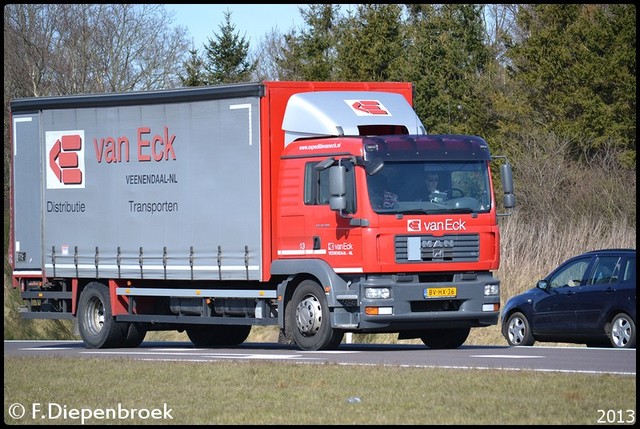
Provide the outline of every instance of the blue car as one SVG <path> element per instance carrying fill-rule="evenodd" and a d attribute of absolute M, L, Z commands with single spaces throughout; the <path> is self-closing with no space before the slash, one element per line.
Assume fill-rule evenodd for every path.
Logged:
<path fill-rule="evenodd" d="M 508 299 L 501 312 L 501 331 L 510 346 L 532 346 L 536 341 L 586 344 L 590 347 L 636 348 L 636 249 L 605 249 L 585 253 L 567 260 L 555 269 L 532 289 Z"/>

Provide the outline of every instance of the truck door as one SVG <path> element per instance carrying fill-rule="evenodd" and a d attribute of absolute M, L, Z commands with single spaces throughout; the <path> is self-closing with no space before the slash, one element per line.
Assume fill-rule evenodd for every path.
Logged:
<path fill-rule="evenodd" d="M 42 177 L 45 173 L 45 163 L 42 162 L 43 148 L 40 143 L 39 128 L 39 115 L 35 113 L 14 115 L 12 119 L 13 169 L 13 211 L 12 216 L 14 227 L 14 264 L 16 270 L 42 270 L 42 221 L 43 211 L 41 206 L 42 200 Z"/>
<path fill-rule="evenodd" d="M 329 200 L 329 168 L 319 171 L 315 169 L 317 162 L 308 162 L 305 166 L 305 180 L 304 199 L 307 212 L 305 216 L 305 230 L 309 236 L 310 241 L 314 254 L 325 260 L 333 267 L 336 272 L 362 272 L 362 264 L 361 231 L 360 227 L 350 225 L 350 219 L 330 209 Z M 355 205 L 355 167 L 351 166 L 347 169 L 347 200 Z M 355 211 L 355 207 L 351 207 L 351 211 Z"/>

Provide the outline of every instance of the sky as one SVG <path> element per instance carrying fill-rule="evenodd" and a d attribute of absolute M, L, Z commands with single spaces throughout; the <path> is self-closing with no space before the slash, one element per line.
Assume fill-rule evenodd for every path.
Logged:
<path fill-rule="evenodd" d="M 287 4 L 273 4 L 269 5 L 251 4 L 210 4 L 206 5 L 186 4 L 165 4 L 165 10 L 175 11 L 173 25 L 186 27 L 190 38 L 193 38 L 194 46 L 200 50 L 204 44 L 208 43 L 208 39 L 214 37 L 214 32 L 220 34 L 220 25 L 224 25 L 225 21 L 224 12 L 228 9 L 231 13 L 231 24 L 235 26 L 235 33 L 245 37 L 252 46 L 256 46 L 262 38 L 276 27 L 281 34 L 304 25 L 304 21 L 298 9 L 307 5 Z"/>

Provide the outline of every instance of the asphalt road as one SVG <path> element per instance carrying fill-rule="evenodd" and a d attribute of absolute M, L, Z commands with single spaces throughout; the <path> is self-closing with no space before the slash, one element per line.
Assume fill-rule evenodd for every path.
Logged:
<path fill-rule="evenodd" d="M 433 350 L 421 345 L 357 344 L 341 344 L 338 349 L 330 351 L 301 351 L 294 347 L 271 343 L 245 343 L 237 347 L 208 349 L 196 348 L 189 342 L 145 342 L 137 348 L 103 349 L 87 349 L 80 341 L 4 341 L 4 356 L 44 356 L 105 358 L 124 357 L 143 360 L 212 362 L 221 361 L 275 361 L 291 363 L 330 363 L 344 365 L 377 365 L 435 368 L 519 370 L 550 372 L 601 374 L 612 374 L 636 377 L 636 349 L 618 349 L 571 347 L 544 347 L 466 346 L 451 350 Z"/>

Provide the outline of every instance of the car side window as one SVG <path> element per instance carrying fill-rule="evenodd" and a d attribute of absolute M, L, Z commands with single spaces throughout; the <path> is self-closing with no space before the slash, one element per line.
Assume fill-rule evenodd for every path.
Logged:
<path fill-rule="evenodd" d="M 623 264 L 622 271 L 623 275 L 622 276 L 622 282 L 628 282 L 635 283 L 636 277 L 636 262 L 635 258 L 630 258 Z"/>
<path fill-rule="evenodd" d="M 590 258 L 585 259 L 580 259 L 569 263 L 560 269 L 549 278 L 549 284 L 551 288 L 556 288 L 569 286 L 570 287 L 579 286 L 589 265 Z"/>
<path fill-rule="evenodd" d="M 596 284 L 605 284 L 616 283 L 620 274 L 621 264 L 621 257 L 616 256 L 599 257 L 595 264 L 588 282 L 589 285 Z"/>

